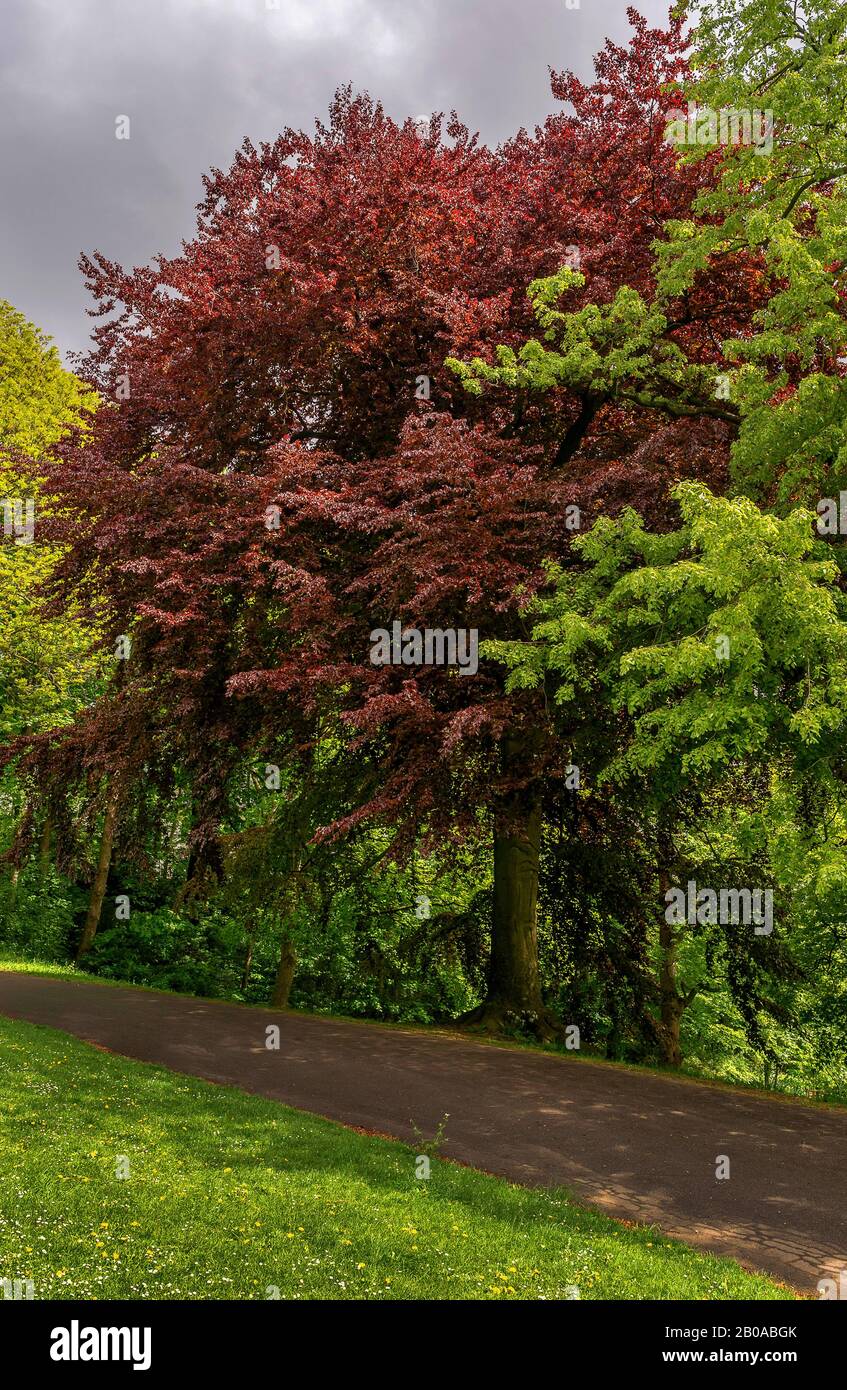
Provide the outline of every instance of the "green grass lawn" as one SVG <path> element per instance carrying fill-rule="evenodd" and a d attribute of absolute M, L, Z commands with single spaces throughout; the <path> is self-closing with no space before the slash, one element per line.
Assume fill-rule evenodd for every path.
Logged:
<path fill-rule="evenodd" d="M 583 1299 L 788 1299 L 792 1293 L 727 1261 L 699 1254 L 651 1229 L 627 1227 L 573 1205 L 562 1191 L 533 1191 L 433 1158 L 430 1180 L 417 1179 L 415 1149 L 358 1133 L 272 1102 L 109 1054 L 52 1029 L 0 1018 L 0 1279 L 32 1279 L 36 1299 L 236 1299 L 297 1298 L 436 1299 L 560 1299 L 575 1285 Z M 129 1178 L 115 1176 L 122 1158 L 129 1161 Z"/>

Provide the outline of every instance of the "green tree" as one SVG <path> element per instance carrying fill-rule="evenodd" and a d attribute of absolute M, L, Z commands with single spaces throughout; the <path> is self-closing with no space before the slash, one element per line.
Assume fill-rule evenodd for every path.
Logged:
<path fill-rule="evenodd" d="M 686 880 L 700 861 L 778 878 L 769 808 L 777 796 L 784 815 L 789 784 L 803 798 L 796 839 L 813 843 L 821 825 L 843 801 L 843 739 L 847 723 L 847 621 L 835 560 L 811 530 L 811 513 L 796 510 L 784 520 L 761 512 L 748 498 L 717 499 L 701 484 L 687 483 L 675 490 L 684 525 L 671 535 L 650 534 L 633 511 L 601 520 L 575 543 L 582 567 L 549 567 L 550 590 L 528 605 L 534 620 L 530 641 L 487 643 L 483 653 L 506 664 L 511 688 L 543 685 L 563 714 L 563 729 L 579 740 L 580 708 L 598 688 L 604 693 L 606 726 L 615 731 L 605 753 L 589 770 L 597 784 L 617 787 L 636 812 L 646 813 L 656 852 L 659 991 L 665 1060 L 680 1064 L 680 1022 L 705 977 L 706 958 L 684 941 L 686 924 L 669 921 L 664 902 L 676 879 Z M 786 973 L 782 938 L 754 941 L 724 924 L 738 979 L 751 987 L 755 974 Z M 846 868 L 842 836 L 829 841 L 828 871 L 834 856 Z M 798 863 L 783 856 L 781 882 L 787 893 Z M 703 858 L 710 823 L 721 841 Z M 688 952 L 690 975 L 684 980 L 679 963 L 681 949 Z M 734 821 L 725 821 L 726 806 L 733 806 Z"/>
<path fill-rule="evenodd" d="M 0 301 L 0 506 L 3 530 L 0 552 L 0 749 L 22 734 L 35 734 L 69 722 L 80 705 L 95 696 L 100 661 L 91 653 L 92 633 L 77 617 L 73 603 L 59 615 L 46 616 L 43 595 L 61 552 L 39 540 L 39 522 L 50 505 L 44 494 L 43 473 L 47 456 L 71 430 L 84 430 L 96 406 L 97 396 L 61 365 L 55 346 L 8 303 Z M 4 889 L 8 917 L 34 914 L 36 897 L 43 891 L 50 893 L 50 912 L 55 918 L 63 892 L 48 875 L 54 827 L 50 814 L 41 814 L 39 827 L 26 784 L 7 771 L 4 777 L 4 839 L 23 825 L 40 835 L 38 861 L 25 903 L 19 896 L 19 869 L 14 867 Z"/>
<path fill-rule="evenodd" d="M 58 557 L 56 548 L 38 544 L 38 520 L 43 504 L 41 466 L 46 454 L 70 430 L 84 425 L 96 406 L 96 396 L 61 365 L 55 346 L 7 303 L 0 301 L 0 501 L 3 507 L 4 532 L 0 560 L 0 743 L 24 732 L 35 732 L 68 721 L 91 681 L 97 665 L 88 654 L 90 636 L 71 612 L 46 619 L 38 591 L 49 578 Z"/>
<path fill-rule="evenodd" d="M 847 373 L 844 301 L 847 264 L 847 129 L 843 117 L 847 95 L 847 5 L 826 0 L 709 0 L 699 9 L 693 65 L 697 80 L 690 94 L 704 115 L 760 112 L 772 122 L 772 136 L 757 144 L 743 141 L 724 146 L 717 184 L 699 195 L 691 219 L 668 224 L 669 241 L 659 248 L 661 295 L 685 295 L 705 272 L 730 267 L 739 256 L 755 255 L 766 267 L 771 290 L 749 333 L 726 339 L 727 399 L 740 411 L 740 433 L 733 452 L 733 472 L 741 489 L 788 507 L 798 499 L 813 504 L 826 490 L 843 488 L 847 479 Z M 683 160 L 693 162 L 710 156 L 708 139 L 680 149 Z"/>

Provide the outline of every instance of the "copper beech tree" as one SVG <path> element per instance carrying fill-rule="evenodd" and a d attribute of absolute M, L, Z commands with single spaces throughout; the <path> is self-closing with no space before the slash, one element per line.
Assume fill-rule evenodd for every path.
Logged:
<path fill-rule="evenodd" d="M 112 807 L 116 778 L 129 807 L 132 787 L 180 768 L 192 795 L 191 876 L 215 869 L 230 780 L 242 761 L 282 745 L 295 762 L 324 737 L 340 738 L 363 773 L 358 796 L 333 809 L 319 835 L 335 837 L 373 820 L 396 826 L 395 849 L 448 847 L 456 835 L 491 838 L 494 903 L 488 997 L 476 1016 L 495 1027 L 512 1017 L 546 1035 L 555 1027 L 542 1002 L 536 947 L 538 864 L 546 794 L 567 776 L 568 750 L 551 725 L 543 690 L 506 691 L 502 669 L 486 661 L 473 676 L 442 665 L 373 665 L 369 634 L 377 627 L 477 630 L 480 640 L 526 636 L 525 601 L 542 580 L 546 557 L 567 562 L 575 527 L 631 502 L 658 527 L 671 524 L 669 486 L 695 476 L 719 490 L 736 421 L 730 404 L 717 408 L 709 392 L 651 393 L 641 380 L 613 388 L 606 377 L 563 379 L 549 390 L 497 380 L 473 396 L 445 359 L 494 361 L 499 344 L 517 350 L 539 331 L 527 290 L 529 282 L 579 264 L 561 303 L 570 311 L 611 304 L 624 285 L 652 303 L 654 242 L 667 218 L 682 217 L 713 172 L 711 160 L 682 167 L 663 133 L 686 76 L 682 25 L 652 31 L 633 11 L 631 46 L 605 45 L 591 86 L 554 74 L 553 94 L 573 108 L 492 152 L 457 120 L 398 125 L 368 98 L 341 91 L 313 138 L 290 130 L 258 150 L 246 141 L 229 170 L 208 176 L 196 235 L 177 256 L 128 272 L 97 254 L 82 260 L 101 321 L 83 373 L 103 397 L 91 438 L 64 452 L 50 479 L 58 500 L 50 536 L 67 547 L 55 583 L 106 616 L 104 641 L 131 640 L 120 683 L 72 729 L 31 742 L 25 757 L 34 777 L 56 797 L 67 783 L 67 747 L 81 755 L 91 791 Z M 704 368 L 719 361 L 721 339 L 744 331 L 758 292 L 757 270 L 739 253 L 714 280 L 704 275 L 665 314 L 661 339 Z"/>

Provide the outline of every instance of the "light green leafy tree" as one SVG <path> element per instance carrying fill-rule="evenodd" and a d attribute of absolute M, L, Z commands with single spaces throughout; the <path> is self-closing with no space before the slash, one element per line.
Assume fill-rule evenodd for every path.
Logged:
<path fill-rule="evenodd" d="M 724 144 L 717 186 L 701 195 L 690 220 L 668 224 L 668 241 L 659 247 L 659 295 L 682 295 L 707 268 L 713 271 L 741 252 L 762 258 L 772 289 L 750 332 L 724 344 L 730 381 L 728 395 L 742 419 L 733 454 L 734 475 L 740 488 L 788 508 L 798 500 L 810 504 L 847 483 L 847 319 L 844 312 L 847 253 L 847 4 L 824 0 L 708 0 L 698 11 L 693 63 L 697 81 L 690 94 L 703 120 L 711 114 L 732 133 L 732 115 L 772 122 L 772 136 L 757 145 L 748 139 Z M 706 142 L 680 146 L 681 158 L 698 161 L 711 149 Z"/>
<path fill-rule="evenodd" d="M 832 553 L 814 535 L 812 514 L 798 509 L 783 519 L 763 513 L 747 498 L 715 498 L 703 484 L 684 483 L 674 490 L 684 524 L 673 534 L 652 535 L 633 511 L 601 520 L 574 544 L 582 564 L 549 568 L 550 586 L 527 606 L 533 623 L 530 641 L 485 643 L 482 653 L 505 664 L 510 688 L 543 685 L 563 714 L 563 728 L 578 738 L 582 706 L 596 731 L 598 698 L 607 708 L 600 721 L 614 732 L 589 774 L 649 811 L 660 891 L 657 942 L 662 1026 L 667 1061 L 679 1064 L 681 1018 L 708 978 L 702 935 L 666 921 L 664 898 L 674 881 L 691 875 L 711 831 L 716 841 L 705 857 L 749 876 L 757 864 L 791 918 L 799 881 L 810 898 L 835 875 L 847 876 L 843 741 L 847 727 L 847 614 Z M 746 938 L 765 972 L 771 965 L 776 976 L 787 974 L 780 932 L 772 940 Z M 779 828 L 788 805 L 801 807 L 788 838 Z M 743 952 L 744 938 L 734 931 L 724 945 Z M 797 876 L 801 844 L 807 857 L 807 871 Z"/>
<path fill-rule="evenodd" d="M 44 509 L 39 466 L 47 451 L 73 427 L 84 425 L 96 406 L 96 396 L 62 366 L 55 348 L 9 304 L 0 301 L 0 501 L 3 505 L 4 536 L 0 551 L 0 742 L 24 732 L 35 732 L 67 721 L 96 674 L 97 664 L 89 654 L 91 636 L 70 612 L 60 617 L 44 617 L 39 591 L 57 561 L 56 549 L 38 543 L 38 520 Z"/>

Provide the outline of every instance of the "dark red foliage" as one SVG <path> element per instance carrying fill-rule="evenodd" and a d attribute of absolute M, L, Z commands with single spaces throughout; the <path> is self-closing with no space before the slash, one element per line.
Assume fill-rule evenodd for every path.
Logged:
<path fill-rule="evenodd" d="M 68 547 L 59 587 L 81 586 L 109 603 L 109 639 L 131 632 L 134 646 L 123 684 L 109 704 L 110 737 L 99 742 L 97 710 L 71 736 L 93 740 L 89 763 L 137 768 L 140 752 L 186 769 L 196 793 L 200 839 L 225 815 L 225 784 L 239 760 L 285 738 L 299 747 L 315 736 L 319 720 L 339 716 L 378 777 L 359 809 L 339 815 L 339 829 L 371 814 L 442 833 L 472 825 L 482 807 L 500 808 L 515 783 L 555 774 L 566 754 L 552 735 L 543 696 L 504 690 L 501 667 L 487 662 L 473 678 L 434 667 L 376 668 L 369 661 L 369 632 L 392 623 L 478 629 L 481 639 L 525 632 L 519 596 L 540 582 L 542 560 L 567 553 L 564 504 L 579 501 L 586 518 L 632 501 L 660 521 L 668 519 L 667 487 L 683 475 L 720 481 L 730 428 L 721 421 L 681 422 L 559 395 L 519 407 L 501 391 L 470 401 L 443 365 L 446 356 L 488 355 L 499 341 L 519 345 L 534 329 L 525 292 L 531 278 L 557 269 L 575 244 L 587 279 L 583 300 L 608 300 L 624 282 L 652 293 L 652 245 L 666 218 L 685 215 L 710 166 L 676 169 L 663 114 L 680 101 L 667 84 L 685 76 L 682 25 L 652 31 L 634 12 L 631 48 L 605 47 L 592 86 L 554 74 L 553 94 L 574 108 L 492 152 L 455 119 L 398 127 L 371 99 L 342 91 L 313 138 L 290 130 L 258 150 L 246 141 L 229 171 L 208 177 L 195 238 L 177 256 L 128 273 L 96 253 L 81 262 L 104 320 L 84 372 L 104 393 L 93 442 L 66 453 L 51 476 L 63 510 L 54 532 Z M 743 329 L 756 288 L 754 272 L 739 263 L 680 303 L 674 331 L 693 357 L 716 359 L 721 338 Z M 504 770 L 497 750 L 505 733 L 521 735 L 527 757 Z M 279 507 L 279 530 L 265 525 L 266 507 Z M 420 377 L 431 381 L 430 400 L 415 399 Z M 43 740 L 33 758 L 62 756 Z M 127 718 L 119 736 L 113 715 L 124 703 Z"/>

